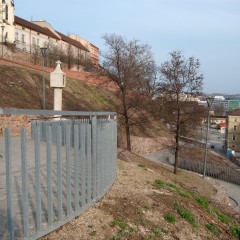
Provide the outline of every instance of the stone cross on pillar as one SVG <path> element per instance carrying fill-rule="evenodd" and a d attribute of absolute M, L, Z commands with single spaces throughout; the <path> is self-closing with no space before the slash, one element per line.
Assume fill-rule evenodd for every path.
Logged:
<path fill-rule="evenodd" d="M 54 89 L 54 110 L 62 111 L 62 90 L 66 85 L 66 75 L 61 69 L 61 62 L 59 61 L 56 62 L 57 65 L 55 69 L 50 75 L 50 87 L 53 87 Z"/>

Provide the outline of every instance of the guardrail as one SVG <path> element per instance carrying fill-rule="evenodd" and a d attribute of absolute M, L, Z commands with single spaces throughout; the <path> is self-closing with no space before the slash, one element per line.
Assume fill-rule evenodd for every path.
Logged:
<path fill-rule="evenodd" d="M 6 128 L 4 137 L 0 138 L 2 142 L 0 149 L 1 158 L 0 161 L 0 186 L 1 198 L 0 219 L 3 224 L 0 224 L 0 239 L 36 239 L 58 228 L 80 214 L 104 195 L 112 185 L 115 179 L 116 173 L 117 136 L 116 113 L 108 112 L 103 113 L 87 112 L 78 112 L 38 110 L 0 109 L 0 115 L 5 114 L 26 115 L 46 117 L 48 119 L 36 120 L 31 120 L 31 135 L 27 136 L 26 128 L 22 127 L 20 136 L 11 137 L 11 128 Z M 51 118 L 51 116 L 62 115 L 62 120 Z"/>

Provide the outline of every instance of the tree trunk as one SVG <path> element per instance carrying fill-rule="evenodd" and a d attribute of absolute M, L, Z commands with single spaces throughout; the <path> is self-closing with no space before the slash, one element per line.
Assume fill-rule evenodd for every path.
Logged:
<path fill-rule="evenodd" d="M 174 174 L 177 174 L 177 169 L 179 154 L 179 143 L 180 131 L 180 127 L 179 123 L 177 123 L 176 136 L 176 142 L 175 153 L 175 157 L 174 170 Z"/>
<path fill-rule="evenodd" d="M 126 91 L 122 90 L 122 94 L 123 108 L 123 112 L 125 123 L 126 138 L 127 144 L 127 150 L 131 151 L 131 147 L 130 132 L 129 120 L 127 108 L 126 103 L 126 99 L 125 92 Z"/>
<path fill-rule="evenodd" d="M 174 174 L 177 174 L 178 159 L 179 157 L 179 148 L 180 148 L 179 144 L 180 130 L 180 112 L 181 110 L 178 104 L 177 117 L 176 136 L 176 140 L 175 155 L 174 171 Z"/>

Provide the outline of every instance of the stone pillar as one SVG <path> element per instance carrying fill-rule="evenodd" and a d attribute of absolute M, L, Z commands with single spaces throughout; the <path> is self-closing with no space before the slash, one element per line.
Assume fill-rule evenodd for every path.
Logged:
<path fill-rule="evenodd" d="M 62 111 L 62 90 L 66 85 L 66 75 L 61 69 L 61 62 L 59 61 L 58 60 L 56 68 L 50 75 L 50 87 L 53 87 L 54 89 L 54 110 Z"/>

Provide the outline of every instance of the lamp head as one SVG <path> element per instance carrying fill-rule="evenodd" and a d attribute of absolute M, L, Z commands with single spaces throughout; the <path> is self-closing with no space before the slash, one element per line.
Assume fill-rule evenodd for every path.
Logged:
<path fill-rule="evenodd" d="M 207 102 L 208 108 L 211 108 L 212 104 L 214 100 L 214 98 L 212 97 L 208 97 L 206 98 Z"/>
<path fill-rule="evenodd" d="M 46 47 L 41 47 L 40 49 L 41 51 L 41 55 L 42 53 L 43 58 L 45 58 L 47 49 Z"/>

